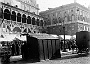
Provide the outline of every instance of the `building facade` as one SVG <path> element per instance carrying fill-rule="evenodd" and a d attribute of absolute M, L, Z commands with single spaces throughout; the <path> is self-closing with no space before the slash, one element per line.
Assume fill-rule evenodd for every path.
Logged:
<path fill-rule="evenodd" d="M 75 32 L 82 31 L 90 31 L 90 10 L 87 8 L 75 2 L 76 3 L 66 4 L 68 5 L 63 5 L 59 7 L 55 8 L 51 8 L 48 10 L 40 12 L 40 14 L 43 18 L 44 17 L 45 22 L 45 26 L 47 33 L 55 34 L 59 35 L 64 33 L 63 30 L 63 26 L 65 26 L 65 34 L 71 35 L 75 35 L 77 33 Z"/>
<path fill-rule="evenodd" d="M 20 6 L 16 5 L 14 5 L 14 6 L 10 4 L 12 0 L 2 0 L 4 1 L 0 3 L 0 29 L 1 33 L 40 33 L 43 25 L 43 18 L 42 17 L 38 15 L 38 12 L 39 8 L 37 7 L 36 0 L 24 0 L 26 1 L 22 0 L 16 0 L 17 3 L 20 3 L 21 7 L 20 9 Z M 32 1 L 32 3 L 28 3 L 28 1 Z M 24 4 L 24 9 L 23 7 Z M 29 7 L 34 7 L 32 8 Z M 34 8 L 36 9 L 33 9 Z M 27 10 L 28 9 L 30 10 Z"/>
<path fill-rule="evenodd" d="M 39 7 L 37 3 L 36 4 L 36 0 L 0 0 L 2 2 L 6 4 L 8 4 L 12 6 L 15 6 L 23 10 L 34 13 L 35 14 L 39 14 Z"/>

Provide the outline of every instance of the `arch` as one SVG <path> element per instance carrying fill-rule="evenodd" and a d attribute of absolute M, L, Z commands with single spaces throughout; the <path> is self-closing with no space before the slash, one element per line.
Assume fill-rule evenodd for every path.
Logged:
<path fill-rule="evenodd" d="M 7 9 L 5 9 L 4 12 L 4 19 L 10 20 L 10 16 L 11 14 L 9 10 Z"/>
<path fill-rule="evenodd" d="M 71 16 L 71 21 L 75 21 L 75 15 L 73 13 Z"/>
<path fill-rule="evenodd" d="M 0 8 L 0 18 L 3 18 L 3 10 L 4 9 Z"/>
<path fill-rule="evenodd" d="M 80 20 L 83 21 L 83 15 L 80 15 Z"/>
<path fill-rule="evenodd" d="M 39 25 L 39 19 L 37 19 L 36 24 L 38 27 Z"/>
<path fill-rule="evenodd" d="M 21 14 L 19 13 L 17 13 L 17 22 L 21 22 Z"/>
<path fill-rule="evenodd" d="M 16 21 L 16 12 L 14 11 L 12 11 L 11 20 Z"/>
<path fill-rule="evenodd" d="M 12 30 L 15 32 L 21 32 L 21 29 L 18 27 L 16 27 Z"/>
<path fill-rule="evenodd" d="M 26 15 L 24 13 L 22 16 L 22 23 L 26 23 Z"/>
<path fill-rule="evenodd" d="M 65 22 L 69 21 L 68 20 L 67 16 L 65 16 L 64 19 Z"/>
<path fill-rule="evenodd" d="M 85 21 L 85 17 L 83 17 L 83 21 Z"/>
<path fill-rule="evenodd" d="M 27 18 L 27 24 L 31 24 L 31 17 L 29 15 Z"/>
<path fill-rule="evenodd" d="M 33 16 L 32 21 L 32 25 L 35 25 L 35 18 Z"/>

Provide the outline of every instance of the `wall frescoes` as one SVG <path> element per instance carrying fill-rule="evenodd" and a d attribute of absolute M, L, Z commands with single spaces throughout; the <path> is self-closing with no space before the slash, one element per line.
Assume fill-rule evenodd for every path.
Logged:
<path fill-rule="evenodd" d="M 34 32 L 35 30 L 38 30 L 39 31 L 38 27 L 37 29 L 34 29 L 34 28 L 39 26 L 42 27 L 43 25 L 41 25 L 41 20 L 43 20 L 43 18 L 40 16 L 36 14 L 32 13 L 30 11 L 27 11 L 20 9 L 18 7 L 15 7 L 10 5 L 2 2 L 2 3 L 0 3 L 2 6 L 0 7 L 0 15 L 2 15 L 0 16 L 0 21 L 3 21 L 1 22 L 2 24 L 1 25 L 5 24 L 6 25 L 6 27 L 2 29 L 5 31 L 4 31 L 9 33 L 9 32 L 15 32 L 17 26 L 18 27 L 18 30 L 16 32 L 24 33 L 23 32 L 25 28 L 29 28 L 30 30 L 28 30 L 29 32 Z M 39 19 L 37 20 L 37 18 Z M 3 7 L 1 8 L 1 7 Z M 32 28 L 32 29 L 31 29 Z M 14 30 L 14 31 L 13 30 Z M 18 31 L 19 30 L 19 31 Z"/>

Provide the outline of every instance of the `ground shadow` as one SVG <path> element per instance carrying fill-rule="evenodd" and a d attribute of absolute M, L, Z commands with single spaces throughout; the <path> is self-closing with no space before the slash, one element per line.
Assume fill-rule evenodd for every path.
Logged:
<path fill-rule="evenodd" d="M 69 56 L 58 58 L 52 60 L 62 60 L 75 58 L 86 57 L 90 56 L 90 54 L 76 54 L 78 55 Z"/>
<path fill-rule="evenodd" d="M 66 56 L 64 57 L 51 59 L 52 60 L 62 60 L 75 58 L 86 57 L 90 56 L 90 54 L 86 55 L 88 54 L 79 54 L 75 55 L 72 56 L 70 55 L 71 56 Z M 13 62 L 7 63 L 10 64 L 23 64 L 32 63 L 36 63 L 41 61 L 32 59 L 30 60 L 21 60 Z M 1 63 L 4 64 L 8 64 L 6 63 Z"/>

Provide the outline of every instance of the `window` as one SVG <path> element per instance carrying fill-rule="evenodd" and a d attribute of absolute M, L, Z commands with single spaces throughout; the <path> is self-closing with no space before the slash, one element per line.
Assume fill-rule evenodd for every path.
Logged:
<path fill-rule="evenodd" d="M 75 19 L 75 17 L 73 13 L 71 16 L 72 21 L 76 20 Z"/>
<path fill-rule="evenodd" d="M 16 21 L 16 15 L 15 11 L 12 11 L 11 20 Z"/>
<path fill-rule="evenodd" d="M 22 16 L 22 23 L 26 23 L 26 15 L 24 13 Z"/>
<path fill-rule="evenodd" d="M 66 23 L 68 20 L 66 15 L 64 19 Z"/>
<path fill-rule="evenodd" d="M 7 9 L 5 9 L 4 12 L 4 19 L 10 20 L 10 16 L 11 14 L 9 10 Z"/>
<path fill-rule="evenodd" d="M 43 20 L 40 20 L 40 26 L 43 26 Z"/>
<path fill-rule="evenodd" d="M 80 20 L 83 21 L 83 17 L 84 16 L 80 15 Z"/>
<path fill-rule="evenodd" d="M 27 24 L 31 24 L 31 17 L 29 15 L 27 18 Z"/>
<path fill-rule="evenodd" d="M 39 25 L 39 19 L 37 19 L 36 24 L 38 27 Z"/>
<path fill-rule="evenodd" d="M 0 8 L 0 18 L 3 18 L 3 10 L 4 9 Z"/>
<path fill-rule="evenodd" d="M 70 21 L 72 20 L 71 15 L 68 16 L 68 17 L 69 22 Z"/>
<path fill-rule="evenodd" d="M 17 22 L 21 22 L 21 14 L 19 13 L 17 13 Z"/>
<path fill-rule="evenodd" d="M 35 25 L 35 18 L 33 16 L 32 21 L 32 25 Z"/>
<path fill-rule="evenodd" d="M 60 24 L 61 22 L 61 18 L 59 16 L 58 20 Z"/>
<path fill-rule="evenodd" d="M 83 17 L 83 21 L 85 21 L 85 17 Z"/>
<path fill-rule="evenodd" d="M 79 9 L 76 10 L 79 11 Z"/>

